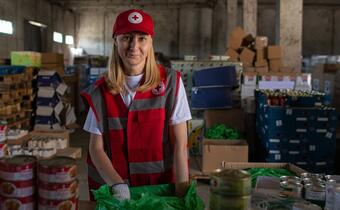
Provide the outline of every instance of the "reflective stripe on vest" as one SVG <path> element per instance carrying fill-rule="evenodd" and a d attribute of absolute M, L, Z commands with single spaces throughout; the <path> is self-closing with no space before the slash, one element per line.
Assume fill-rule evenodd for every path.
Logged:
<path fill-rule="evenodd" d="M 127 125 L 127 118 L 115 118 L 111 117 L 109 118 L 108 119 L 109 129 L 115 130 L 119 130 L 126 129 Z"/>
<path fill-rule="evenodd" d="M 147 162 L 129 163 L 130 174 L 145 174 L 160 173 L 164 172 L 164 165 L 163 161 L 155 161 L 153 162 Z"/>

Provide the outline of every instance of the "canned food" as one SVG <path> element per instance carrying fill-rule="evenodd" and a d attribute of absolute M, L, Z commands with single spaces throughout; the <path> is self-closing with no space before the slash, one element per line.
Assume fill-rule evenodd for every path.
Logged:
<path fill-rule="evenodd" d="M 53 157 L 55 158 L 40 161 L 38 168 L 38 173 L 39 179 L 45 182 L 61 183 L 65 183 L 70 182 L 76 179 L 77 171 L 77 167 L 75 164 L 76 160 L 72 158 L 68 157 Z"/>
<path fill-rule="evenodd" d="M 40 210 L 78 210 L 78 198 L 76 197 L 74 197 L 70 199 L 64 200 L 52 200 L 46 199 L 39 197 L 39 201 L 38 208 Z"/>
<path fill-rule="evenodd" d="M 34 187 L 35 185 L 34 180 L 20 181 L 8 181 L 0 180 L 0 195 L 7 197 L 20 197 L 18 198 L 24 197 L 28 197 L 33 195 L 34 193 Z"/>
<path fill-rule="evenodd" d="M 305 198 L 306 200 L 317 201 L 325 201 L 325 187 L 326 186 L 322 185 L 306 184 L 305 187 Z"/>
<path fill-rule="evenodd" d="M 286 196 L 291 197 L 295 197 L 300 198 L 302 194 L 303 185 L 299 182 L 287 181 L 282 181 L 280 182 L 280 186 L 284 191 L 285 192 L 281 192 Z"/>
<path fill-rule="evenodd" d="M 232 196 L 222 195 L 217 193 L 211 192 L 210 195 L 209 202 L 209 206 L 210 210 L 227 210 L 225 209 L 232 210 L 246 210 L 250 209 L 251 203 L 251 197 L 250 195 L 246 196 Z"/>
<path fill-rule="evenodd" d="M 35 209 L 35 198 L 36 197 L 32 196 L 21 198 L 8 198 L 1 196 L 0 198 L 1 202 L 0 204 L 1 210 L 31 210 Z"/>
<path fill-rule="evenodd" d="M 29 156 L 22 155 L 18 156 L 15 156 L 11 158 L 7 158 L 0 160 L 0 179 L 6 180 L 9 181 L 19 181 L 30 180 L 34 178 L 35 176 L 34 172 L 34 168 L 36 164 L 36 158 L 33 156 Z"/>
<path fill-rule="evenodd" d="M 293 208 L 291 209 L 296 210 L 322 210 L 322 208 L 317 205 L 314 204 L 301 201 L 297 201 L 299 202 L 295 202 L 293 205 Z"/>
<path fill-rule="evenodd" d="M 0 143 L 0 158 L 4 157 L 6 155 L 7 151 L 7 144 L 3 143 Z"/>
<path fill-rule="evenodd" d="M 337 185 L 336 180 L 331 180 L 331 179 L 326 181 L 326 194 L 325 209 L 330 210 L 334 209 L 334 189 L 336 186 Z M 339 185 L 340 187 L 340 184 Z"/>
<path fill-rule="evenodd" d="M 251 189 L 251 185 L 250 174 L 247 172 L 243 170 L 230 169 L 226 169 L 224 170 L 216 170 L 215 172 L 211 173 L 211 183 L 210 188 L 212 192 L 215 192 L 221 194 L 236 196 L 250 195 Z"/>
<path fill-rule="evenodd" d="M 333 180 L 340 181 L 340 175 L 325 175 L 325 180 Z"/>
<path fill-rule="evenodd" d="M 296 176 L 281 176 L 280 179 L 281 181 L 294 182 L 301 182 L 301 178 Z"/>
<path fill-rule="evenodd" d="M 39 196 L 45 199 L 56 200 L 64 200 L 72 198 L 77 196 L 78 194 L 78 180 L 76 180 L 66 183 L 49 183 L 41 181 L 39 181 Z"/>
<path fill-rule="evenodd" d="M 334 210 L 340 210 L 340 187 L 338 184 L 335 188 L 334 186 Z"/>

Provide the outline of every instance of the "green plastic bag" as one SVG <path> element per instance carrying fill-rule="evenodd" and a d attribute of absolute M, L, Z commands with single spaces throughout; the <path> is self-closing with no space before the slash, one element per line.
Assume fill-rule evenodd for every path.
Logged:
<path fill-rule="evenodd" d="M 93 191 L 94 196 L 96 201 L 96 210 L 154 210 L 188 210 L 186 209 L 195 210 L 204 210 L 205 205 L 201 198 L 197 195 L 196 190 L 196 183 L 192 182 L 188 189 L 187 193 L 184 198 L 179 198 L 174 195 L 175 188 L 173 184 L 155 185 L 150 186 L 134 187 L 130 187 L 131 199 L 129 200 L 120 201 L 116 200 L 112 194 L 110 186 L 106 185 L 101 186 L 98 190 Z"/>

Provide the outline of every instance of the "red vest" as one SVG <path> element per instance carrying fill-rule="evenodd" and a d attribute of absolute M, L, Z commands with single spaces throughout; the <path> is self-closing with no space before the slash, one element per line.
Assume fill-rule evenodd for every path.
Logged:
<path fill-rule="evenodd" d="M 174 181 L 172 168 L 173 164 L 173 156 L 172 145 L 169 138 L 168 129 L 168 125 L 178 91 L 180 74 L 177 72 L 160 66 L 161 83 L 155 88 L 149 91 L 143 92 L 137 91 L 135 96 L 128 109 L 119 94 L 114 95 L 107 89 L 104 78 L 100 79 L 92 86 L 82 93 L 82 96 L 87 105 L 91 107 L 96 116 L 98 124 L 103 136 L 104 146 L 113 166 L 122 178 L 132 186 L 150 185 L 166 183 L 170 183 Z M 98 189 L 104 182 L 93 164 L 88 154 L 88 167 L 89 189 Z"/>

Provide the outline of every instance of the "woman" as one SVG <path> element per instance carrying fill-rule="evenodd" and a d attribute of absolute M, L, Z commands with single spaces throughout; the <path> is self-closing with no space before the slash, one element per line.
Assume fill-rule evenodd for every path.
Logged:
<path fill-rule="evenodd" d="M 166 183 L 175 183 L 176 195 L 181 196 L 185 194 L 188 182 L 187 131 L 186 122 L 191 116 L 183 84 L 178 72 L 168 69 L 156 64 L 153 47 L 154 24 L 151 16 L 140 10 L 133 9 L 121 13 L 117 17 L 113 29 L 113 49 L 108 73 L 85 91 L 82 96 L 89 109 L 84 129 L 91 133 L 89 146 L 88 165 L 88 181 L 90 190 L 99 188 L 99 186 L 106 183 L 111 186 L 114 196 L 119 200 L 130 199 L 130 194 L 128 186 L 152 185 Z M 91 200 L 93 200 L 92 192 L 90 194 Z"/>

